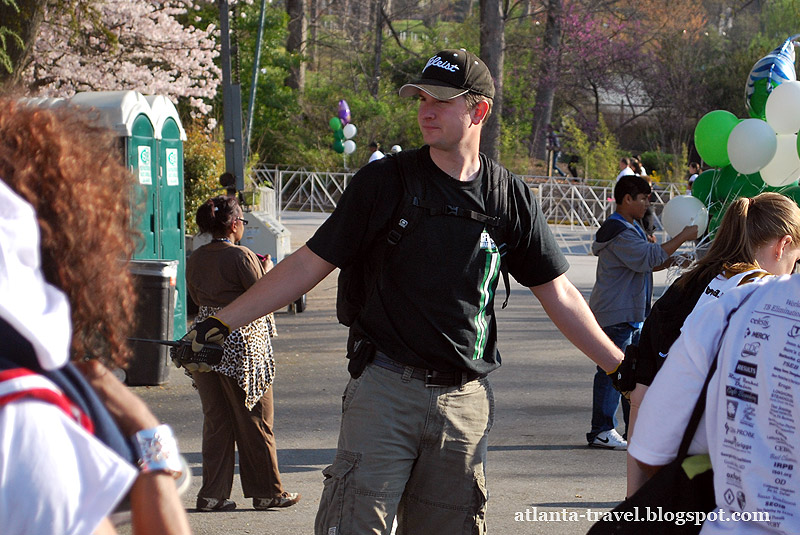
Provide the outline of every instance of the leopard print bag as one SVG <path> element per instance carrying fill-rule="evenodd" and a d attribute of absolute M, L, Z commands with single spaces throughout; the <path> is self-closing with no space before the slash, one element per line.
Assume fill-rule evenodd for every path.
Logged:
<path fill-rule="evenodd" d="M 245 405 L 249 411 L 269 389 L 274 379 L 275 373 L 275 365 L 270 337 L 274 331 L 274 318 L 271 323 L 265 315 L 242 327 L 231 332 L 223 344 L 223 357 L 219 364 L 212 367 L 213 371 L 235 379 L 246 395 L 245 400 Z M 194 324 L 198 323 L 220 311 L 221 307 L 200 306 Z"/>

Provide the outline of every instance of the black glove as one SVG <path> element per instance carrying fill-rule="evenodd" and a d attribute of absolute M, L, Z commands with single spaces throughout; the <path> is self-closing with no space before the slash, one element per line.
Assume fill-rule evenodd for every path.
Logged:
<path fill-rule="evenodd" d="M 200 353 L 204 348 L 206 344 L 210 344 L 221 345 L 226 337 L 230 334 L 230 327 L 215 316 L 210 317 L 193 326 L 188 333 L 184 336 L 182 340 L 187 341 L 191 341 L 191 348 L 194 353 Z M 197 371 L 206 372 L 212 369 L 207 363 L 203 362 L 198 363 L 181 361 L 177 352 L 171 354 L 174 363 L 179 367 L 182 365 L 189 371 Z"/>
<path fill-rule="evenodd" d="M 626 349 L 624 360 L 620 364 L 614 371 L 608 374 L 611 377 L 614 388 L 618 390 L 626 399 L 630 399 L 630 393 L 634 390 L 636 383 L 635 368 L 636 370 L 636 360 L 638 347 L 630 344 Z"/>

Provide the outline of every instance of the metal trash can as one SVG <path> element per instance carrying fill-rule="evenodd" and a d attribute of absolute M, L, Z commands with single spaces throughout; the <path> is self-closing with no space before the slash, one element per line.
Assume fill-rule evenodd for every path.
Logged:
<path fill-rule="evenodd" d="M 179 260 L 132 260 L 129 267 L 137 290 L 138 299 L 132 337 L 149 339 L 172 340 L 174 335 L 174 312 L 177 298 L 176 285 L 179 264 Z M 133 355 L 126 372 L 126 383 L 131 386 L 158 385 L 165 383 L 168 379 L 171 362 L 168 346 L 143 342 L 132 342 Z"/>

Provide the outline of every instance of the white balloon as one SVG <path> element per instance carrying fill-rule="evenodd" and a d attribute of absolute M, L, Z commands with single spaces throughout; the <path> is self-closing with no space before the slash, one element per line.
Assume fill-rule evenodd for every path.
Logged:
<path fill-rule="evenodd" d="M 704 232 L 708 223 L 708 211 L 704 204 L 698 199 L 689 195 L 683 195 L 672 198 L 664 207 L 661 217 L 661 223 L 668 234 L 673 237 L 677 236 L 686 226 L 694 225 L 698 225 L 698 236 Z"/>
<path fill-rule="evenodd" d="M 357 133 L 357 129 L 355 125 L 351 123 L 349 123 L 343 127 L 343 133 L 346 139 L 350 139 L 354 137 Z"/>
<path fill-rule="evenodd" d="M 766 184 L 770 186 L 777 187 L 785 186 L 800 178 L 800 156 L 798 156 L 797 143 L 797 134 L 777 134 L 777 149 L 773 158 L 765 167 L 760 170 L 761 177 Z"/>
<path fill-rule="evenodd" d="M 778 134 L 792 134 L 800 131 L 800 81 L 795 80 L 784 82 L 774 88 L 768 97 L 765 108 L 766 120 Z"/>
<path fill-rule="evenodd" d="M 776 133 L 768 123 L 760 119 L 744 119 L 732 130 L 727 143 L 727 150 L 730 162 L 734 169 L 742 174 L 752 174 L 760 170 L 771 161 L 775 154 L 777 147 Z"/>
<path fill-rule="evenodd" d="M 344 149 L 344 153 L 349 155 L 349 154 L 353 153 L 356 149 L 356 143 L 348 138 L 343 144 Z"/>

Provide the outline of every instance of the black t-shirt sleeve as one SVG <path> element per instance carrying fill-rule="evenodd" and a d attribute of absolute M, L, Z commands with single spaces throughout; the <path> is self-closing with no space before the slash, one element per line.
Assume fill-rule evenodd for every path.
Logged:
<path fill-rule="evenodd" d="M 328 262 L 340 268 L 367 253 L 371 244 L 388 230 L 389 222 L 403 194 L 403 187 L 397 173 L 397 168 L 393 158 L 384 158 L 369 164 L 356 173 L 345 190 L 335 210 L 331 215 L 308 241 L 307 246 L 316 254 Z"/>
<path fill-rule="evenodd" d="M 529 187 L 521 179 L 513 178 L 509 187 L 509 215 L 513 230 L 509 245 L 510 249 L 507 255 L 510 274 L 521 284 L 529 287 L 544 284 L 551 281 L 567 271 L 569 265 L 550 230 L 543 214 Z"/>

